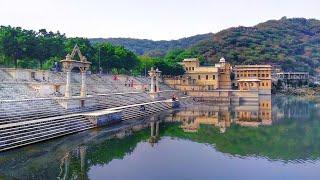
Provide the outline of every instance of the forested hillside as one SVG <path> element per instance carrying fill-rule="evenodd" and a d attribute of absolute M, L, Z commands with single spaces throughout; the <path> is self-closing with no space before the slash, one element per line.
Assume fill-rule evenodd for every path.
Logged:
<path fill-rule="evenodd" d="M 110 42 L 111 44 L 124 46 L 125 47 L 134 52 L 138 55 L 147 55 L 151 57 L 155 57 L 162 56 L 168 52 L 170 50 L 179 48 L 180 49 L 185 49 L 197 44 L 203 40 L 207 40 L 211 38 L 213 34 L 212 33 L 208 33 L 208 34 L 197 35 L 189 37 L 176 40 L 166 41 L 165 40 L 159 41 L 155 41 L 144 39 L 121 38 L 106 38 L 108 39 L 100 38 L 93 38 L 89 40 L 93 43 L 102 42 Z"/>
<path fill-rule="evenodd" d="M 279 20 L 271 20 L 257 25 L 253 27 L 239 27 L 227 29 L 213 35 L 211 39 L 196 45 L 175 55 L 176 57 L 189 55 L 198 56 L 205 60 L 208 63 L 213 63 L 218 61 L 222 56 L 234 64 L 259 64 L 263 63 L 280 65 L 284 70 L 289 71 L 295 70 L 300 71 L 306 71 L 314 72 L 314 70 L 320 66 L 320 20 L 299 18 L 287 19 L 285 17 Z"/>
<path fill-rule="evenodd" d="M 217 62 L 222 57 L 224 57 L 233 64 L 260 64 L 265 63 L 269 64 L 280 65 L 286 71 L 307 71 L 314 72 L 320 65 L 320 21 L 315 19 L 295 18 L 288 18 L 284 17 L 279 20 L 270 20 L 252 27 L 235 27 L 223 30 L 215 34 L 210 34 L 200 35 L 173 41 L 157 41 L 121 38 L 101 39 L 91 39 L 91 42 L 107 41 L 113 44 L 122 45 L 140 55 L 143 54 L 150 57 L 163 57 L 177 62 L 189 57 L 198 57 L 206 64 L 211 64 Z M 165 56 L 162 55 L 166 52 Z"/>

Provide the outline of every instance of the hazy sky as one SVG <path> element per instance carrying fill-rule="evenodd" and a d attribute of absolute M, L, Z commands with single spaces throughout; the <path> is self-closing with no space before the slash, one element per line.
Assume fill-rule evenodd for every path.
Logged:
<path fill-rule="evenodd" d="M 320 0 L 0 0 L 0 25 L 20 26 L 26 29 L 30 29 L 37 30 L 43 28 L 53 31 L 59 31 L 65 33 L 69 37 L 79 36 L 82 37 L 121 37 L 144 38 L 158 40 L 167 40 L 180 38 L 202 33 L 215 32 L 234 26 L 251 26 L 270 19 L 279 19 L 284 16 L 291 17 L 300 17 L 320 19 Z"/>

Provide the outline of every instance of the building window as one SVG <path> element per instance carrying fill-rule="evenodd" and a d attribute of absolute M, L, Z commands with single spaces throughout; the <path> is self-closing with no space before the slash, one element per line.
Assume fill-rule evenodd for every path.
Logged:
<path fill-rule="evenodd" d="M 265 77 L 265 74 L 262 74 L 262 77 Z"/>
<path fill-rule="evenodd" d="M 188 71 L 188 68 L 186 66 L 186 71 Z"/>
<path fill-rule="evenodd" d="M 194 67 L 192 67 L 193 72 L 194 71 Z"/>
<path fill-rule="evenodd" d="M 215 75 L 213 75 L 213 80 L 215 80 Z"/>
<path fill-rule="evenodd" d="M 202 79 L 201 78 L 200 74 L 199 76 L 198 74 L 198 80 Z"/>
<path fill-rule="evenodd" d="M 269 77 L 269 74 L 266 74 L 266 77 Z"/>
<path fill-rule="evenodd" d="M 206 75 L 206 80 L 208 80 L 208 75 Z"/>
<path fill-rule="evenodd" d="M 264 86 L 264 83 L 262 83 L 262 86 Z"/>
<path fill-rule="evenodd" d="M 266 86 L 268 86 L 268 83 L 266 83 Z"/>

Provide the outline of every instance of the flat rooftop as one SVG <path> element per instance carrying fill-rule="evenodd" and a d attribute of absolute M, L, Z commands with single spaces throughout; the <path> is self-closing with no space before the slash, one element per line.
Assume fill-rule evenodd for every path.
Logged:
<path fill-rule="evenodd" d="M 298 74 L 309 75 L 309 72 L 280 72 L 275 74 L 281 75 L 279 74 Z"/>
<path fill-rule="evenodd" d="M 270 68 L 273 66 L 269 65 L 235 65 L 235 68 Z"/>
<path fill-rule="evenodd" d="M 197 58 L 186 58 L 188 59 L 184 59 L 183 62 L 190 62 L 199 61 L 199 59 Z"/>
<path fill-rule="evenodd" d="M 207 67 L 198 67 L 193 70 L 195 71 L 190 71 L 187 73 L 211 73 L 218 72 L 218 68 L 217 68 L 213 66 L 209 66 Z"/>

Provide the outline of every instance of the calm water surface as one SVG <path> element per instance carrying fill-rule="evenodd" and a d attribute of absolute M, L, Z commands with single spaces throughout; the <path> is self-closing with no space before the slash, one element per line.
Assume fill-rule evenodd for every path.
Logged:
<path fill-rule="evenodd" d="M 212 104 L 199 104 L 176 111 L 159 114 L 147 119 L 127 122 L 111 127 L 93 130 L 14 150 L 0 153 L 0 179 L 211 179 L 215 178 L 224 179 L 320 179 L 320 111 L 317 99 L 312 100 L 290 97 L 266 97 L 261 99 L 260 104 L 242 104 L 238 106 L 232 106 Z"/>

